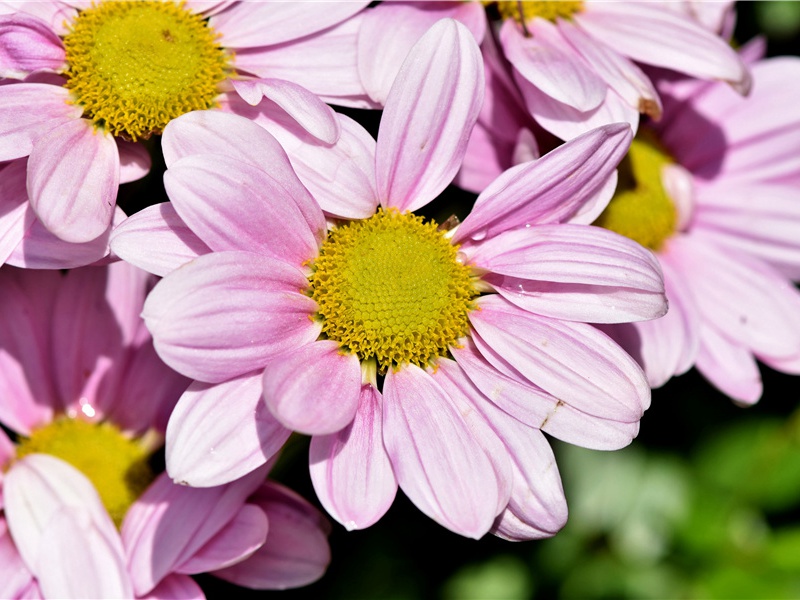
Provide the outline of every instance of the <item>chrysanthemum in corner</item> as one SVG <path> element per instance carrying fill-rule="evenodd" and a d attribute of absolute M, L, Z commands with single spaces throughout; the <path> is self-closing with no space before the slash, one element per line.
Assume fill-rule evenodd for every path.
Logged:
<path fill-rule="evenodd" d="M 226 485 L 200 490 L 174 484 L 164 472 L 157 477 L 147 461 L 160 444 L 169 412 L 189 382 L 159 361 L 139 314 L 153 277 L 121 262 L 107 268 L 89 267 L 65 273 L 0 269 L 0 422 L 17 436 L 14 444 L 0 428 L 0 598 L 203 597 L 189 574 L 211 571 L 218 576 L 249 587 L 273 589 L 303 585 L 321 577 L 328 563 L 327 524 L 315 509 L 284 487 L 264 480 L 268 465 Z"/>
<path fill-rule="evenodd" d="M 656 251 L 663 269 L 670 306 L 667 316 L 647 323 L 613 326 L 606 329 L 643 365 L 653 388 L 694 366 L 719 389 L 739 403 L 750 404 L 761 398 L 762 384 L 756 359 L 780 371 L 800 375 L 800 294 L 791 281 L 800 279 L 800 114 L 796 96 L 785 83 L 800 78 L 800 60 L 791 56 L 758 61 L 752 67 L 754 85 L 751 96 L 745 100 L 724 85 L 687 80 L 662 80 L 659 86 L 665 104 L 662 122 L 643 128 L 623 165 L 620 189 L 597 223 L 632 238 Z"/>
<path fill-rule="evenodd" d="M 49 231 L 68 242 L 86 242 L 102 235 L 110 226 L 119 184 L 142 177 L 149 168 L 149 156 L 137 142 L 162 132 L 169 121 L 186 112 L 218 107 L 221 94 L 238 94 L 254 105 L 266 98 L 264 110 L 287 114 L 322 142 L 333 143 L 340 133 L 333 112 L 315 93 L 345 104 L 359 102 L 360 90 L 355 69 L 355 24 L 347 20 L 367 5 L 367 1 L 327 2 L 323 11 L 314 3 L 286 3 L 131 0 L 53 1 L 15 3 L 13 13 L 0 15 L 0 76 L 22 81 L 0 86 L 0 162 L 29 156 L 27 186 L 34 212 Z M 324 77 L 317 76 L 331 60 L 340 66 Z M 312 84 L 310 91 L 297 83 Z"/>
<path fill-rule="evenodd" d="M 349 151 L 362 176 L 346 172 L 349 193 L 336 198 L 358 216 L 329 227 L 324 213 L 300 181 L 276 141 L 251 121 L 219 113 L 191 113 L 172 122 L 163 136 L 168 169 L 164 179 L 172 204 L 129 219 L 111 244 L 128 260 L 147 262 L 153 244 L 173 253 L 173 268 L 149 295 L 143 314 L 159 354 L 175 368 L 197 380 L 178 403 L 167 430 L 167 459 L 170 475 L 191 485 L 213 485 L 248 472 L 265 461 L 277 436 L 275 425 L 312 435 L 310 465 L 316 492 L 330 513 L 350 529 L 374 524 L 392 504 L 398 485 L 422 511 L 453 531 L 476 538 L 490 530 L 514 540 L 552 535 L 566 522 L 566 508 L 554 457 L 541 431 L 586 447 L 611 449 L 628 445 L 649 402 L 649 389 L 639 366 L 606 336 L 583 321 L 619 322 L 656 317 L 666 311 L 661 278 L 652 254 L 621 235 L 586 225 L 609 200 L 616 179 L 614 167 L 627 150 L 631 128 L 622 123 L 594 131 L 534 162 L 506 172 L 479 197 L 472 213 L 457 229 L 449 231 L 410 213 L 434 200 L 453 178 L 481 106 L 483 83 L 480 53 L 472 35 L 458 22 L 446 18 L 433 26 L 411 51 L 388 98 L 376 144 L 366 135 Z M 332 196 L 342 181 L 331 179 Z"/>

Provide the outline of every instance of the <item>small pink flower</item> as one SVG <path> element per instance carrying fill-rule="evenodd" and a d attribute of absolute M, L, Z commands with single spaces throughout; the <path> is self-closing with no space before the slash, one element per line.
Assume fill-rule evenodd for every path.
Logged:
<path fill-rule="evenodd" d="M 164 473 L 150 482 L 151 473 L 144 461 L 161 439 L 169 413 L 188 381 L 164 365 L 156 355 L 139 313 L 153 277 L 122 262 L 106 268 L 89 267 L 68 272 L 17 270 L 5 266 L 0 273 L 0 345 L 4 349 L 0 356 L 0 423 L 18 435 L 16 446 L 0 429 L 0 597 L 148 597 L 153 598 L 202 597 L 202 592 L 188 575 L 208 571 L 240 585 L 261 588 L 283 588 L 307 584 L 321 576 L 328 563 L 327 524 L 315 509 L 281 485 L 264 480 L 268 465 L 226 485 L 199 490 L 177 485 Z"/>
<path fill-rule="evenodd" d="M 0 86 L 0 162 L 28 157 L 27 187 L 32 209 L 48 231 L 69 242 L 83 243 L 108 234 L 120 184 L 137 179 L 148 173 L 151 158 L 138 142 L 162 131 L 169 120 L 191 110 L 216 108 L 226 96 L 238 95 L 255 106 L 263 102 L 265 111 L 287 115 L 324 143 L 334 143 L 340 134 L 334 112 L 320 99 L 357 106 L 366 105 L 355 68 L 357 19 L 352 19 L 368 2 L 328 2 L 323 11 L 314 3 L 209 2 L 195 1 L 176 3 L 157 0 L 129 2 L 54 0 L 22 3 L 15 9 L 0 7 L 0 49 L 0 77 L 19 79 L 17 83 Z M 324 59 L 308 61 L 310 54 Z"/>
<path fill-rule="evenodd" d="M 630 141 L 630 128 L 622 123 L 594 131 L 537 160 L 506 172 L 488 187 L 467 219 L 449 234 L 411 214 L 441 193 L 457 171 L 481 104 L 483 83 L 480 53 L 470 32 L 456 21 L 444 18 L 426 33 L 408 56 L 387 99 L 377 143 L 343 117 L 343 137 L 351 160 L 342 164 L 337 153 L 318 152 L 317 175 L 303 170 L 303 179 L 319 192 L 324 211 L 301 182 L 277 141 L 251 121 L 219 113 L 191 113 L 177 119 L 165 131 L 166 188 L 173 202 L 137 213 L 115 232 L 112 245 L 121 256 L 167 275 L 149 295 L 143 314 L 160 354 L 169 365 L 196 379 L 177 405 L 167 430 L 167 464 L 171 476 L 196 486 L 215 485 L 258 468 L 294 430 L 311 435 L 311 476 L 323 506 L 348 529 L 368 527 L 389 509 L 399 485 L 421 510 L 452 531 L 478 538 L 489 530 L 514 540 L 552 535 L 566 520 L 566 508 L 554 457 L 541 431 L 587 447 L 612 449 L 628 445 L 649 402 L 649 389 L 633 360 L 585 321 L 615 322 L 652 318 L 665 312 L 661 277 L 651 254 L 623 237 L 586 225 L 605 205 L 617 181 L 614 168 Z M 365 311 L 360 318 L 347 316 L 357 305 Z M 159 260 L 144 248 L 162 248 Z"/>
<path fill-rule="evenodd" d="M 677 223 L 658 250 L 670 305 L 667 316 L 650 322 L 606 328 L 643 365 L 653 388 L 694 366 L 719 389 L 740 404 L 756 403 L 763 391 L 756 359 L 784 373 L 800 374 L 800 295 L 791 281 L 800 279 L 800 204 L 797 199 L 800 182 L 800 115 L 796 98 L 786 83 L 800 77 L 800 60 L 784 56 L 753 63 L 753 91 L 746 100 L 724 85 L 687 80 L 664 80 L 658 85 L 665 103 L 663 120 L 644 131 L 655 136 L 673 162 L 662 170 L 660 184 L 677 212 Z M 744 51 L 752 56 L 753 46 Z"/>

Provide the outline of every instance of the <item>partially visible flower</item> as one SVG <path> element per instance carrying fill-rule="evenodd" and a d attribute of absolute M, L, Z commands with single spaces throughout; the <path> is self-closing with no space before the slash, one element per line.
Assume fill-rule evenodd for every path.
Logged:
<path fill-rule="evenodd" d="M 188 574 L 210 571 L 226 579 L 250 587 L 279 588 L 307 584 L 322 575 L 329 560 L 325 523 L 318 512 L 290 491 L 264 479 L 269 465 L 227 485 L 200 490 L 177 485 L 164 473 L 156 477 L 147 459 L 159 447 L 169 413 L 188 381 L 164 365 L 156 355 L 139 313 L 153 277 L 122 262 L 105 268 L 89 267 L 67 272 L 0 269 L 0 424 L 16 434 L 15 444 L 0 429 L 0 597 L 197 597 L 203 594 Z"/>
<path fill-rule="evenodd" d="M 615 167 L 632 137 L 625 123 L 596 130 L 539 159 L 504 173 L 479 197 L 472 213 L 457 229 L 449 231 L 410 213 L 433 201 L 455 175 L 481 105 L 483 68 L 472 34 L 456 21 L 445 19 L 431 27 L 409 54 L 386 101 L 377 144 L 363 132 L 349 148 L 352 169 L 337 177 L 320 151 L 321 173 L 314 187 L 324 195 L 327 216 L 302 184 L 276 141 L 251 121 L 217 113 L 191 113 L 171 122 L 164 135 L 165 185 L 172 202 L 134 215 L 116 231 L 111 245 L 123 257 L 167 274 L 148 297 L 143 313 L 159 353 L 172 366 L 197 380 L 179 401 L 167 430 L 167 464 L 171 476 L 194 485 L 215 485 L 257 468 L 292 429 L 312 435 L 310 465 L 315 490 L 328 511 L 349 529 L 368 527 L 389 509 L 399 485 L 421 510 L 452 531 L 478 538 L 490 530 L 513 540 L 553 535 L 567 515 L 554 457 L 541 431 L 589 447 L 610 449 L 628 445 L 649 402 L 649 389 L 634 361 L 586 321 L 616 322 L 656 317 L 665 311 L 661 277 L 650 252 L 616 234 L 586 225 L 606 205 L 616 182 Z M 157 263 L 143 249 L 156 246 L 165 250 Z M 219 461 L 215 470 L 207 468 L 210 453 Z"/>
<path fill-rule="evenodd" d="M 0 162 L 29 156 L 27 186 L 33 211 L 49 231 L 68 242 L 84 243 L 106 234 L 112 219 L 119 184 L 142 177 L 149 170 L 150 158 L 139 142 L 161 132 L 170 120 L 189 111 L 216 108 L 223 97 L 239 94 L 248 102 L 275 113 L 287 114 L 318 139 L 331 144 L 339 137 L 338 123 L 333 112 L 313 91 L 342 104 L 364 105 L 355 66 L 357 20 L 349 19 L 364 7 L 367 1 L 327 2 L 323 11 L 316 3 L 207 2 L 50 0 L 0 6 L 0 25 L 0 77 L 20 79 L 19 83 L 0 86 Z"/>
<path fill-rule="evenodd" d="M 699 78 L 725 80 L 745 94 L 750 82 L 748 70 L 717 32 L 731 11 L 731 2 L 715 2 L 713 7 L 697 6 L 696 2 L 614 2 L 587 0 L 569 0 L 535 1 L 525 0 L 475 3 L 470 7 L 458 2 L 398 2 L 384 3 L 367 11 L 359 37 L 359 71 L 367 93 L 378 103 L 382 103 L 397 71 L 410 46 L 437 17 L 450 16 L 467 24 L 479 43 L 485 38 L 486 18 L 478 14 L 486 3 L 497 9 L 502 22 L 499 37 L 504 56 L 513 66 L 514 75 L 530 113 L 543 128 L 563 139 L 571 139 L 593 128 L 610 123 L 627 121 L 636 132 L 640 112 L 656 118 L 661 114 L 661 104 L 656 89 L 635 62 L 667 68 Z M 486 39 L 494 34 L 490 26 Z"/>
<path fill-rule="evenodd" d="M 665 103 L 663 120 L 645 128 L 633 143 L 619 191 L 597 223 L 628 236 L 656 251 L 663 269 L 670 309 L 666 316 L 653 322 L 605 327 L 643 366 L 653 388 L 694 366 L 719 389 L 738 403 L 751 404 L 759 399 L 763 390 L 756 359 L 780 371 L 800 375 L 800 295 L 791 280 L 800 280 L 800 112 L 795 93 L 785 83 L 800 77 L 800 59 L 783 56 L 754 63 L 752 95 L 745 100 L 725 85 L 687 80 L 662 80 L 658 86 Z"/>

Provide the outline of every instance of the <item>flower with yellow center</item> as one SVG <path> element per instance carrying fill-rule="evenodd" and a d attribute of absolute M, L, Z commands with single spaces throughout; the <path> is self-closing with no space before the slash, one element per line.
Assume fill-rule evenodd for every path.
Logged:
<path fill-rule="evenodd" d="M 471 214 L 455 228 L 413 214 L 439 195 L 455 174 L 480 107 L 483 71 L 475 39 L 462 25 L 446 18 L 432 27 L 411 51 L 390 93 L 375 143 L 362 131 L 331 155 L 317 151 L 317 173 L 303 172 L 304 186 L 272 138 L 247 120 L 224 114 L 202 119 L 210 140 L 229 132 L 228 156 L 207 152 L 208 142 L 172 161 L 164 177 L 171 204 L 132 217 L 111 242 L 125 259 L 153 265 L 138 249 L 180 234 L 182 251 L 156 266 L 165 276 L 149 296 L 142 313 L 160 356 L 175 369 L 198 380 L 198 393 L 178 404 L 167 429 L 167 468 L 178 480 L 217 483 L 257 465 L 276 422 L 283 428 L 312 435 L 310 460 L 312 479 L 324 507 L 348 528 L 365 528 L 386 512 L 399 485 L 419 508 L 445 526 L 466 536 L 480 537 L 494 526 L 499 535 L 519 539 L 549 535 L 560 527 L 566 515 L 550 449 L 538 429 L 592 447 L 613 447 L 628 442 L 648 401 L 648 389 L 635 363 L 597 329 L 580 321 L 615 322 L 659 316 L 665 310 L 662 283 L 651 253 L 609 230 L 572 223 L 607 185 L 630 140 L 630 129 L 620 124 L 599 130 L 501 176 L 477 200 Z M 177 147 L 199 118 L 191 113 L 175 120 L 166 130 L 164 144 Z M 512 488 L 512 461 L 524 470 L 525 486 Z M 196 468 L 214 456 L 218 469 Z M 238 442 L 220 447 L 217 441 L 231 437 Z M 339 163 L 337 153 L 346 151 L 349 160 Z M 225 427 L 209 415 L 225 415 Z M 314 153 L 303 145 L 304 162 Z"/>
<path fill-rule="evenodd" d="M 5 267 L 0 273 L 0 344 L 3 348 L 0 375 L 5 390 L 0 437 L 0 472 L 3 482 L 0 521 L 4 559 L 0 569 L 4 591 L 12 597 L 26 597 L 32 588 L 42 597 L 167 597 L 198 594 L 198 587 L 188 574 L 209 571 L 247 587 L 282 588 L 307 584 L 322 575 L 330 557 L 321 515 L 295 494 L 264 479 L 269 466 L 264 465 L 243 478 L 219 487 L 200 489 L 177 485 L 163 472 L 156 476 L 150 460 L 163 441 L 165 417 L 189 382 L 158 360 L 138 314 L 152 282 L 151 276 L 120 261 L 108 267 L 39 272 Z M 280 557 L 273 567 L 265 566 L 264 556 Z M 286 555 L 287 539 L 295 557 Z"/>
<path fill-rule="evenodd" d="M 343 67 L 341 81 L 316 86 L 322 68 L 305 64 L 274 67 L 282 62 L 273 53 L 297 51 L 293 44 L 313 44 L 317 53 L 331 46 L 331 60 L 349 52 L 334 26 L 360 11 L 368 2 L 333 2 L 323 11 L 308 3 L 287 4 L 279 11 L 259 2 L 179 2 L 171 0 L 100 0 L 78 11 L 69 2 L 52 1 L 21 4 L 17 12 L 0 15 L 0 54 L 9 57 L 0 71 L 3 78 L 22 79 L 36 72 L 38 76 L 0 88 L 0 162 L 27 158 L 27 191 L 33 211 L 49 232 L 65 242 L 86 243 L 106 235 L 112 221 L 119 184 L 143 177 L 151 167 L 148 151 L 137 142 L 162 133 L 170 121 L 187 112 L 222 109 L 265 116 L 289 123 L 329 145 L 338 139 L 340 128 L 332 110 L 314 92 L 318 91 L 347 105 L 363 95 L 352 65 Z"/>

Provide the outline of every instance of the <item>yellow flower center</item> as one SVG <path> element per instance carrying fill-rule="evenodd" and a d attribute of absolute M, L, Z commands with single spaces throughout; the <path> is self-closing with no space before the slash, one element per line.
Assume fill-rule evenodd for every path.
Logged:
<path fill-rule="evenodd" d="M 594 224 L 609 229 L 629 238 L 655 251 L 660 250 L 666 240 L 676 232 L 678 216 L 675 206 L 667 194 L 662 183 L 662 171 L 665 166 L 675 162 L 655 139 L 645 134 L 640 134 L 633 141 L 628 153 L 620 165 L 617 191 L 607 207 Z"/>
<path fill-rule="evenodd" d="M 505 19 L 513 19 L 522 24 L 527 23 L 538 17 L 554 22 L 559 18 L 570 19 L 572 15 L 582 10 L 583 2 L 579 0 L 575 1 L 567 0 L 535 0 L 507 1 L 498 1 L 498 9 L 501 17 Z"/>
<path fill-rule="evenodd" d="M 122 1 L 106 0 L 79 13 L 64 41 L 68 66 L 66 87 L 71 90 L 75 103 L 84 108 L 84 116 L 92 120 L 95 126 L 126 139 L 148 138 L 152 133 L 161 133 L 169 121 L 189 111 L 212 108 L 219 91 L 218 86 L 231 72 L 230 55 L 217 44 L 217 35 L 200 16 L 171 1 Z"/>
<path fill-rule="evenodd" d="M 434 222 L 424 223 L 421 217 L 389 210 L 379 212 L 368 219 L 351 222 L 331 231 L 312 267 L 310 293 L 319 306 L 317 317 L 322 321 L 322 336 L 339 342 L 345 350 L 356 353 L 362 361 L 376 360 L 379 372 L 408 363 L 424 367 L 440 356 L 446 356 L 449 348 L 468 332 L 468 312 L 473 308 L 472 299 L 477 295 L 469 267 L 457 262 L 457 248 L 450 243 Z"/>
<path fill-rule="evenodd" d="M 114 425 L 107 423 L 90 423 L 79 419 L 65 418 L 55 419 L 49 424 L 33 431 L 30 438 L 21 438 L 17 451 L 18 458 L 35 453 L 44 453 L 61 459 L 78 469 L 92 482 L 113 521 L 119 527 L 130 505 L 140 496 L 155 477 L 148 464 L 149 453 L 143 446 L 123 435 Z"/>

